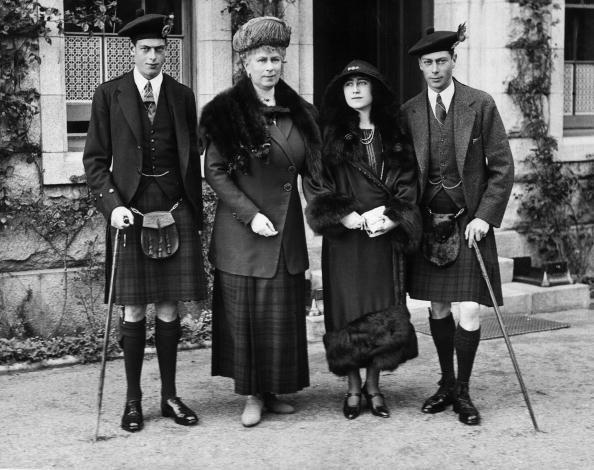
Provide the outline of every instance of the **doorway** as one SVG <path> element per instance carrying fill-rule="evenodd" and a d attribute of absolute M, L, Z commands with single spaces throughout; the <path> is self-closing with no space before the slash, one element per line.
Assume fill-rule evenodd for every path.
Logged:
<path fill-rule="evenodd" d="M 408 56 L 407 51 L 421 36 L 426 27 L 433 26 L 433 0 L 313 0 L 314 48 L 314 103 L 320 107 L 324 90 L 332 78 L 352 59 L 362 59 L 376 65 L 391 85 L 400 103 L 412 97 L 422 89 L 424 83 L 415 58 Z"/>

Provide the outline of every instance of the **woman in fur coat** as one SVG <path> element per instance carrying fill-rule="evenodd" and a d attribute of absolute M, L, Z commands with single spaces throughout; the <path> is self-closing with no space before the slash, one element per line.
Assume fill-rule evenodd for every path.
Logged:
<path fill-rule="evenodd" d="M 377 69 L 364 61 L 354 60 L 326 88 L 322 109 L 323 123 L 322 178 L 318 180 L 309 177 L 306 182 L 308 202 L 306 214 L 309 225 L 314 231 L 323 235 L 322 262 L 326 335 L 324 341 L 330 370 L 340 376 L 348 375 L 348 390 L 342 407 L 346 419 L 355 419 L 361 410 L 361 392 L 365 395 L 367 405 L 375 416 L 389 417 L 390 413 L 379 387 L 379 375 L 381 370 L 394 370 L 400 363 L 417 356 L 416 338 L 405 304 L 404 271 L 404 254 L 414 249 L 421 233 L 421 220 L 417 205 L 416 166 L 412 148 L 399 129 L 394 95 Z M 365 384 L 363 388 L 359 369 L 366 368 Z"/>
<path fill-rule="evenodd" d="M 309 267 L 301 203 L 297 187 L 297 175 L 316 174 L 314 162 L 320 164 L 321 139 L 315 109 L 280 79 L 286 48 L 289 43 L 290 29 L 283 21 L 271 16 L 252 19 L 240 28 L 233 38 L 233 48 L 239 52 L 246 72 L 236 85 L 215 97 L 202 111 L 201 128 L 206 147 L 205 176 L 218 198 L 209 257 L 214 266 L 212 374 L 234 378 L 236 393 L 247 396 L 241 422 L 246 427 L 258 424 L 264 410 L 276 413 L 293 413 L 295 408 L 276 395 L 296 392 L 309 385 L 305 315 L 305 289 L 304 272 Z"/>

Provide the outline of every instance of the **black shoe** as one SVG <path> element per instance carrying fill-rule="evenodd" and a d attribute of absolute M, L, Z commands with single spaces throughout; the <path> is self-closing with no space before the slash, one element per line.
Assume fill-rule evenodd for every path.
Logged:
<path fill-rule="evenodd" d="M 438 391 L 424 402 L 422 408 L 422 412 L 430 414 L 438 413 L 443 411 L 454 402 L 455 394 L 455 382 L 442 379 L 439 382 L 439 387 Z"/>
<path fill-rule="evenodd" d="M 198 418 L 194 412 L 182 402 L 179 397 L 173 397 L 161 402 L 162 417 L 172 417 L 177 424 L 188 426 L 195 425 L 198 423 Z"/>
<path fill-rule="evenodd" d="M 142 430 L 144 421 L 143 416 L 140 400 L 133 400 L 126 403 L 124 413 L 122 417 L 121 424 L 121 428 L 129 432 L 136 432 Z"/>
<path fill-rule="evenodd" d="M 350 420 L 357 418 L 360 414 L 361 408 L 361 393 L 346 393 L 343 406 L 343 413 L 345 417 Z M 353 406 L 349 405 L 348 402 L 349 398 L 354 396 L 359 398 L 357 405 Z"/>
<path fill-rule="evenodd" d="M 366 399 L 367 406 L 371 411 L 373 415 L 385 418 L 390 418 L 390 412 L 388 408 L 385 403 L 385 399 L 383 394 L 379 392 L 373 393 L 368 393 L 365 385 L 362 390 L 362 392 Z M 382 399 L 382 404 L 378 405 L 373 405 L 373 398 L 378 397 Z"/>
<path fill-rule="evenodd" d="M 453 409 L 458 415 L 459 421 L 467 425 L 476 425 L 480 424 L 481 419 L 478 411 L 472 402 L 469 396 L 468 387 L 468 383 L 458 383 L 456 390 L 456 396 L 453 403 Z"/>

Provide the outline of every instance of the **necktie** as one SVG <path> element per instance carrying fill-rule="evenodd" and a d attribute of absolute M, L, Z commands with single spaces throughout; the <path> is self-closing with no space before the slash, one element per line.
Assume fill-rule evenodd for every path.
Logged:
<path fill-rule="evenodd" d="M 438 122 L 442 125 L 444 124 L 447 114 L 447 112 L 441 97 L 439 93 L 437 96 L 436 105 L 435 111 Z"/>
<path fill-rule="evenodd" d="M 150 122 L 153 123 L 156 112 L 156 106 L 154 98 L 152 86 L 148 80 L 144 88 L 144 93 L 143 100 L 147 113 Z"/>

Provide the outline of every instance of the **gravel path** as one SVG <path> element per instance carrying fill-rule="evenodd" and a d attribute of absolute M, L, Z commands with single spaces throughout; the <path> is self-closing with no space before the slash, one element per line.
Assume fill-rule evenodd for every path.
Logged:
<path fill-rule="evenodd" d="M 594 423 L 593 416 L 594 365 L 594 310 L 578 310 L 544 315 L 548 319 L 570 322 L 572 328 L 511 337 L 539 424 L 545 433 L 534 433 L 503 339 L 481 342 L 471 385 L 471 394 L 484 419 L 480 427 L 463 426 L 451 410 L 430 417 L 418 411 L 423 399 L 434 391 L 439 372 L 431 337 L 419 334 L 419 357 L 381 379 L 393 415 L 390 419 L 377 418 L 367 412 L 350 423 L 341 416 L 341 402 L 346 384 L 327 372 L 322 344 L 310 344 L 311 388 L 289 397 L 299 412 L 286 416 L 267 415 L 259 426 L 247 430 L 238 423 L 243 399 L 233 394 L 231 380 L 210 377 L 210 349 L 180 352 L 178 394 L 199 413 L 201 423 L 192 429 L 179 426 L 159 415 L 159 378 L 156 358 L 147 359 L 143 370 L 145 430 L 133 435 L 118 429 L 124 394 L 123 361 L 108 362 L 102 430 L 105 440 L 93 444 L 98 365 L 85 365 L 0 376 L 0 430 L 0 468 L 128 469 L 143 468 L 178 469 L 194 468 L 239 469 L 332 469 L 336 468 L 407 469 L 457 468 L 510 469 L 594 469 Z"/>

